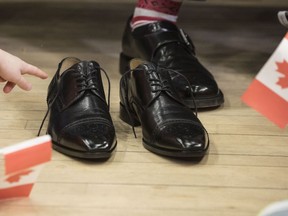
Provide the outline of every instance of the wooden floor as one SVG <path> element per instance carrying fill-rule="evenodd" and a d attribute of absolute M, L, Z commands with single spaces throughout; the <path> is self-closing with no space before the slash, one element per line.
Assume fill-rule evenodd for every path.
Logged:
<path fill-rule="evenodd" d="M 132 12 L 134 4 L 79 2 L 62 3 L 60 1 L 51 3 L 0 3 L 0 47 L 49 72 L 49 79 L 43 81 L 31 77 L 27 77 L 33 84 L 33 90 L 29 93 L 16 89 L 11 95 L 0 94 L 0 146 L 3 147 L 35 136 L 46 111 L 46 101 L 47 87 L 56 70 L 58 62 L 66 56 L 75 56 L 85 60 L 97 60 L 108 73 L 112 82 L 111 111 L 117 132 L 118 146 L 115 156 L 105 162 L 91 162 L 76 160 L 54 151 L 52 161 L 46 166 L 33 190 L 30 198 L 17 200 L 0 202 L 0 215 L 11 216 L 60 216 L 64 215 L 75 216 L 115 215 L 120 216 L 135 215 L 164 216 L 255 216 L 263 208 L 272 202 L 287 199 L 288 195 L 288 130 L 279 128 L 262 116 L 241 102 L 240 97 L 285 34 L 285 30 L 278 22 L 276 13 L 283 8 L 225 6 L 185 3 L 179 18 L 179 26 L 183 27 L 191 36 L 196 45 L 199 58 L 213 73 L 225 95 L 225 105 L 216 110 L 199 112 L 199 117 L 209 132 L 211 141 L 210 151 L 200 163 L 170 159 L 154 155 L 143 148 L 141 140 L 141 127 L 136 130 L 138 138 L 134 138 L 131 128 L 119 119 L 119 78 L 118 65 L 121 35 L 128 15 Z"/>

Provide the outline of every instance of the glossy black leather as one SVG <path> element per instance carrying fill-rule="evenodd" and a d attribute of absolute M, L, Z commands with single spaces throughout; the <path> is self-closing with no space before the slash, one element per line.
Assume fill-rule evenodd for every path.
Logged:
<path fill-rule="evenodd" d="M 129 68 L 129 61 L 133 58 L 140 58 L 154 63 L 160 66 L 175 70 L 184 75 L 190 82 L 190 87 L 186 84 L 186 80 L 181 76 L 177 75 L 171 78 L 176 90 L 190 108 L 194 108 L 196 102 L 197 108 L 217 107 L 224 103 L 224 97 L 215 80 L 212 74 L 200 63 L 195 54 L 195 48 L 189 36 L 182 30 L 172 23 L 167 21 L 162 21 L 156 22 L 139 27 L 132 31 L 130 25 L 130 20 L 128 20 L 122 39 L 122 52 L 120 55 L 120 70 L 121 74 L 125 73 Z"/>
<path fill-rule="evenodd" d="M 203 157 L 208 148 L 209 143 L 208 134 L 199 120 L 188 106 L 186 106 L 173 87 L 171 77 L 171 73 L 167 70 L 158 68 L 153 64 L 147 62 L 139 65 L 136 69 L 126 72 L 122 77 L 120 84 L 120 118 L 127 123 L 133 126 L 142 126 L 143 144 L 145 148 L 157 154 L 174 157 L 183 157 L 196 158 Z"/>
<path fill-rule="evenodd" d="M 50 116 L 48 126 L 47 133 L 51 135 L 54 149 L 64 154 L 75 157 L 91 159 L 96 158 L 106 158 L 110 157 L 116 146 L 116 138 L 115 131 L 109 111 L 104 92 L 99 64 L 94 61 L 79 61 L 60 75 L 61 62 L 58 70 L 49 85 L 47 101 L 50 111 Z"/>

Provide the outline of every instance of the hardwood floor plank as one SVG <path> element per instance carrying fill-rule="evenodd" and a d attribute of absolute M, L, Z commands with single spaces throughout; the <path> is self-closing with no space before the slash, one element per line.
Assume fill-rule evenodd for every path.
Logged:
<path fill-rule="evenodd" d="M 67 212 L 68 206 L 74 211 L 79 213 L 86 209 L 94 212 L 108 210 L 123 212 L 130 214 L 136 211 L 145 213 L 154 212 L 154 214 L 161 211 L 167 215 L 175 215 L 176 212 L 189 214 L 196 212 L 200 215 L 207 212 L 208 213 L 220 216 L 223 213 L 231 213 L 231 215 L 256 215 L 260 208 L 264 207 L 270 199 L 276 200 L 285 198 L 287 195 L 287 191 L 282 191 L 276 190 L 272 191 L 253 189 L 236 189 L 204 187 L 202 188 L 192 188 L 188 189 L 180 186 L 173 187 L 161 186 L 117 185 L 95 185 L 87 184 L 83 185 L 73 184 L 43 184 L 39 183 L 35 188 L 32 196 L 30 200 L 22 200 L 6 203 L 6 207 L 15 212 L 12 208 L 29 210 L 33 212 L 32 206 L 39 210 L 44 209 L 52 211 L 59 208 Z M 53 199 L 48 197 L 53 196 Z M 118 192 L 116 195 L 114 191 Z"/>

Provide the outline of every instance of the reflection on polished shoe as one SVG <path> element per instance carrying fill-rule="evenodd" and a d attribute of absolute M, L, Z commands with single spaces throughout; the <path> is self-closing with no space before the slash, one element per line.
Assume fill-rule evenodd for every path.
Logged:
<path fill-rule="evenodd" d="M 61 61 L 58 69 L 49 86 L 47 100 L 48 106 L 48 110 L 43 122 L 50 110 L 50 115 L 47 133 L 51 135 L 54 149 L 69 156 L 88 159 L 109 158 L 116 147 L 116 138 L 114 126 L 109 112 L 110 84 L 109 78 L 104 70 L 100 68 L 99 64 L 94 61 L 81 61 L 75 58 L 66 58 Z M 108 100 L 108 105 L 106 101 L 101 75 L 102 70 L 109 81 Z M 60 73 L 61 68 L 67 63 L 71 63 L 68 69 Z M 39 132 L 41 132 L 41 125 Z"/>
<path fill-rule="evenodd" d="M 202 124 L 190 108 L 186 106 L 173 87 L 171 78 L 171 74 L 175 74 L 177 72 L 158 67 L 152 63 L 144 62 L 136 59 L 131 61 L 131 70 L 127 71 L 122 77 L 120 83 L 120 118 L 124 121 L 132 126 L 142 126 L 143 144 L 145 148 L 157 154 L 167 156 L 175 157 L 198 158 L 202 158 L 205 154 L 208 148 L 209 144 L 208 134 Z"/>
<path fill-rule="evenodd" d="M 128 20 L 122 39 L 122 51 L 120 55 L 120 73 L 122 74 L 129 69 L 129 61 L 134 58 L 140 58 L 152 62 L 157 65 L 178 71 L 188 79 L 190 83 L 190 87 L 185 83 L 186 81 L 182 76 L 176 75 L 172 78 L 175 89 L 189 107 L 194 108 L 195 102 L 198 108 L 204 108 L 217 107 L 224 103 L 224 97 L 215 80 L 212 74 L 200 63 L 195 54 L 195 48 L 189 36 L 181 29 L 169 21 L 160 21 L 137 27 L 133 32 L 130 26 L 130 20 Z"/>

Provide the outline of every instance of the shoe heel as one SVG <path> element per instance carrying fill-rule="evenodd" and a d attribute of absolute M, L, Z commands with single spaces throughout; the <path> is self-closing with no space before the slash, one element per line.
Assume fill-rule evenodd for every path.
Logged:
<path fill-rule="evenodd" d="M 129 63 L 132 58 L 133 60 L 133 57 L 130 57 L 124 54 L 123 53 L 122 51 L 120 54 L 120 65 L 119 63 L 120 74 L 123 74 L 130 69 L 129 67 Z"/>
<path fill-rule="evenodd" d="M 124 105 L 120 103 L 120 119 L 127 123 L 128 124 L 134 127 L 136 126 L 140 126 L 141 124 L 138 119 L 136 115 L 131 111 L 127 111 Z"/>

